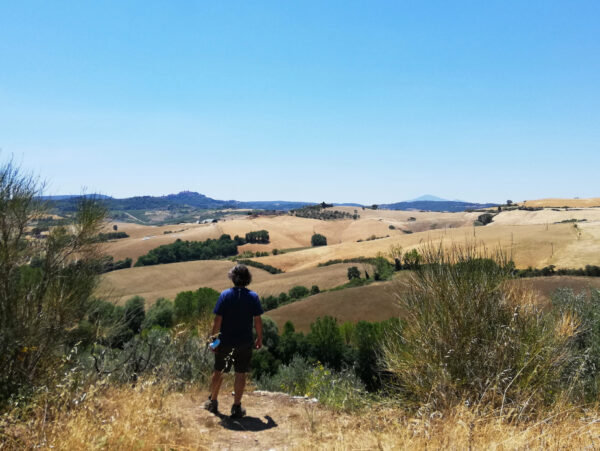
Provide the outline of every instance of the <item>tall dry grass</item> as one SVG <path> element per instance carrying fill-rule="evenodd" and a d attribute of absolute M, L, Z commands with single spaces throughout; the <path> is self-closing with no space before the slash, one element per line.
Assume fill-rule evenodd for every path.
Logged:
<path fill-rule="evenodd" d="M 424 263 L 414 273 L 397 298 L 405 314 L 405 326 L 401 332 L 389 336 L 383 347 L 383 363 L 391 375 L 391 383 L 403 400 L 421 409 L 440 411 L 463 403 L 486 412 L 496 409 L 500 417 L 509 412 L 520 417 L 541 409 L 545 410 L 563 398 L 570 396 L 571 376 L 564 371 L 573 361 L 572 345 L 579 328 L 580 319 L 569 311 L 558 314 L 542 311 L 538 306 L 533 292 L 519 285 L 506 283 L 511 279 L 512 267 L 501 254 L 491 254 L 468 243 L 447 248 L 425 245 L 420 250 Z"/>
<path fill-rule="evenodd" d="M 207 435 L 197 433 L 197 425 L 185 412 L 178 408 L 177 401 L 182 395 L 168 389 L 165 384 L 159 384 L 149 380 L 133 386 L 110 386 L 90 391 L 87 399 L 79 405 L 74 405 L 67 409 L 55 410 L 50 406 L 39 405 L 26 421 L 11 421 L 5 414 L 1 427 L 1 448 L 10 449 L 50 448 L 62 450 L 104 449 L 126 450 L 139 449 L 206 449 L 209 444 Z M 194 390 L 189 390 L 186 396 L 194 396 Z"/>

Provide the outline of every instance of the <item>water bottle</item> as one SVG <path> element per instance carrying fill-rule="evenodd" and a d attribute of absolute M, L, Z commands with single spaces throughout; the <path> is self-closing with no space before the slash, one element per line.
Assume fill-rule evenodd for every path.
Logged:
<path fill-rule="evenodd" d="M 220 340 L 221 339 L 217 338 L 211 343 L 209 344 L 210 348 L 214 350 L 215 349 L 219 346 L 220 342 Z"/>

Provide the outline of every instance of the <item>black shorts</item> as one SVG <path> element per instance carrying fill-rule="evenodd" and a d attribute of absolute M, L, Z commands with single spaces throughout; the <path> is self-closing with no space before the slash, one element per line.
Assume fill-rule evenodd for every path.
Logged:
<path fill-rule="evenodd" d="M 227 374 L 233 366 L 236 373 L 245 373 L 249 372 L 253 346 L 252 343 L 238 346 L 231 346 L 222 344 L 216 348 L 214 368 L 215 371 L 223 371 Z"/>

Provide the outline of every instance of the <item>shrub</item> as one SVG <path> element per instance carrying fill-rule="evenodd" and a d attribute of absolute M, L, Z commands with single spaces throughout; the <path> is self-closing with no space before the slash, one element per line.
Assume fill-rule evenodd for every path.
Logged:
<path fill-rule="evenodd" d="M 394 267 L 392 263 L 390 263 L 387 259 L 382 256 L 379 256 L 374 259 L 373 267 L 374 271 L 374 280 L 384 280 L 388 279 L 392 275 L 394 271 Z"/>
<path fill-rule="evenodd" d="M 300 299 L 309 295 L 309 289 L 303 286 L 295 286 L 289 290 L 289 297 L 295 300 Z"/>
<path fill-rule="evenodd" d="M 256 268 L 262 269 L 272 274 L 279 274 L 284 272 L 280 269 L 267 264 L 265 264 L 251 260 L 244 259 L 240 259 L 236 261 L 247 266 L 258 267 Z"/>
<path fill-rule="evenodd" d="M 246 234 L 245 239 L 247 243 L 259 243 L 264 244 L 269 243 L 269 234 L 267 230 L 261 230 L 259 231 L 254 231 L 247 233 Z"/>
<path fill-rule="evenodd" d="M 278 304 L 278 299 L 271 295 L 270 296 L 264 297 L 261 300 L 263 307 L 265 311 L 271 310 L 277 308 Z"/>
<path fill-rule="evenodd" d="M 592 289 L 588 292 L 575 293 L 572 289 L 560 289 L 552 294 L 552 304 L 559 314 L 573 315 L 581 321 L 580 332 L 575 341 L 575 349 L 578 359 L 572 363 L 571 373 L 577 374 L 581 392 L 588 402 L 596 400 L 600 391 L 600 291 Z"/>
<path fill-rule="evenodd" d="M 126 302 L 124 311 L 125 317 L 125 325 L 136 334 L 140 332 L 142 324 L 145 318 L 145 299 L 139 296 L 135 296 Z"/>
<path fill-rule="evenodd" d="M 347 276 L 349 280 L 355 279 L 359 279 L 360 277 L 360 273 L 359 269 L 355 266 L 351 266 L 353 267 L 349 267 L 347 271 Z"/>
<path fill-rule="evenodd" d="M 194 241 L 184 241 L 177 239 L 174 243 L 163 245 L 151 250 L 146 254 L 139 257 L 135 266 L 142 266 L 198 260 L 206 260 L 217 259 L 232 256 L 237 254 L 237 245 L 228 234 L 224 234 L 217 240 L 213 239 L 209 239 L 202 242 Z"/>
<path fill-rule="evenodd" d="M 83 197 L 79 199 L 75 214 L 63 224 L 52 228 L 43 240 L 27 236 L 26 231 L 29 225 L 46 214 L 46 207 L 39 200 L 41 185 L 34 177 L 23 173 L 10 162 L 0 166 L 0 288 L 0 398 L 0 403 L 21 388 L 42 383 L 44 378 L 53 376 L 62 363 L 61 357 L 70 338 L 70 331 L 77 326 L 86 315 L 102 264 L 95 241 L 106 212 L 94 199 Z M 28 262 L 37 262 L 31 267 Z"/>
<path fill-rule="evenodd" d="M 313 285 L 310 291 L 311 295 L 314 295 L 320 293 L 320 290 L 318 286 L 317 285 Z"/>
<path fill-rule="evenodd" d="M 311 330 L 307 337 L 311 347 L 312 355 L 320 362 L 336 370 L 340 369 L 342 364 L 344 352 L 344 345 L 341 333 L 337 324 L 337 320 L 329 316 L 319 318 L 310 326 Z"/>
<path fill-rule="evenodd" d="M 325 236 L 321 235 L 322 234 L 315 233 L 311 238 L 311 245 L 314 247 L 319 246 L 323 246 L 327 245 L 327 240 Z"/>
<path fill-rule="evenodd" d="M 490 213 L 485 213 L 483 214 L 478 216 L 477 222 L 478 221 L 484 226 L 492 222 L 493 220 L 494 215 Z"/>
<path fill-rule="evenodd" d="M 203 339 L 190 330 L 170 330 L 158 328 L 152 328 L 136 336 L 125 345 L 124 349 L 108 349 L 97 345 L 92 351 L 95 370 L 100 374 L 106 375 L 115 382 L 127 382 L 134 381 L 144 374 L 153 376 L 154 381 L 166 381 L 171 388 L 182 389 L 185 382 L 193 382 L 206 383 L 211 373 L 213 360 L 212 354 L 207 348 Z"/>
<path fill-rule="evenodd" d="M 284 391 L 293 395 L 316 397 L 323 404 L 336 410 L 350 411 L 358 409 L 364 406 L 366 402 L 364 387 L 351 371 L 335 372 L 322 365 L 313 365 L 301 357 L 297 356 L 287 365 L 283 365 L 277 374 L 272 377 L 266 377 L 258 381 L 258 386 L 262 389 L 274 391 Z"/>
<path fill-rule="evenodd" d="M 146 318 L 143 325 L 144 330 L 157 326 L 164 328 L 169 328 L 173 326 L 174 322 L 174 309 L 173 304 L 170 300 L 163 298 L 159 298 L 151 308 L 147 311 Z"/>
<path fill-rule="evenodd" d="M 195 291 L 186 291 L 178 293 L 175 299 L 173 308 L 174 318 L 175 322 L 193 322 L 210 313 L 217 301 L 220 293 L 211 288 L 202 287 Z"/>
<path fill-rule="evenodd" d="M 411 277 L 407 291 L 399 295 L 400 305 L 406 314 L 406 324 L 402 332 L 392 333 L 386 339 L 383 346 L 383 361 L 399 394 L 405 399 L 437 409 L 460 402 L 477 403 L 494 407 L 512 407 L 517 414 L 557 399 L 564 369 L 571 363 L 570 342 L 576 329 L 576 323 L 566 316 L 556 319 L 537 308 L 530 292 L 507 285 L 511 270 L 502 260 L 492 261 L 469 246 L 447 252 L 429 247 L 424 249 L 424 263 Z"/>

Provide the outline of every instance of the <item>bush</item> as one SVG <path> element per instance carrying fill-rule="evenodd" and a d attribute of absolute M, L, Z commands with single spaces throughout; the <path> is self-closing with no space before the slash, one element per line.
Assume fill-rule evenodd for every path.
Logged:
<path fill-rule="evenodd" d="M 149 329 L 155 326 L 158 326 L 164 328 L 171 328 L 174 324 L 174 309 L 173 304 L 170 300 L 163 298 L 159 298 L 155 303 L 148 311 L 143 326 L 144 329 Z"/>
<path fill-rule="evenodd" d="M 578 359 L 574 361 L 570 372 L 578 375 L 578 380 L 581 392 L 587 401 L 595 401 L 600 393 L 600 291 L 592 289 L 588 292 L 575 293 L 572 289 L 558 289 L 552 296 L 552 304 L 559 314 L 572 315 L 580 321 L 580 331 L 575 341 L 575 349 Z"/>
<path fill-rule="evenodd" d="M 271 310 L 277 308 L 278 304 L 278 299 L 271 295 L 270 296 L 264 297 L 261 300 L 263 306 L 263 310 L 266 311 Z"/>
<path fill-rule="evenodd" d="M 265 270 L 266 271 L 272 274 L 279 274 L 284 272 L 280 269 L 267 264 L 265 264 L 251 260 L 243 259 L 241 259 L 236 261 L 239 263 L 247 265 L 245 266 L 250 266 Z"/>
<path fill-rule="evenodd" d="M 310 291 L 311 295 L 314 295 L 320 293 L 320 290 L 318 286 L 317 285 L 313 285 Z"/>
<path fill-rule="evenodd" d="M 311 245 L 314 247 L 319 246 L 323 246 L 327 245 L 327 241 L 326 237 L 320 234 L 315 233 L 311 238 Z"/>
<path fill-rule="evenodd" d="M 313 365 L 301 357 L 297 356 L 287 365 L 283 365 L 273 377 L 264 377 L 258 381 L 259 388 L 272 391 L 283 391 L 293 395 L 315 397 L 323 404 L 333 409 L 347 411 L 355 410 L 364 406 L 366 401 L 364 387 L 351 371 L 335 372 L 321 365 Z"/>
<path fill-rule="evenodd" d="M 295 300 L 300 299 L 309 295 L 309 289 L 303 286 L 295 286 L 289 290 L 289 297 Z"/>
<path fill-rule="evenodd" d="M 72 329 L 78 326 L 86 315 L 102 264 L 95 241 L 106 212 L 94 199 L 84 197 L 79 199 L 76 213 L 63 224 L 52 228 L 44 239 L 33 238 L 26 235 L 27 227 L 48 212 L 39 199 L 41 187 L 36 178 L 24 174 L 10 162 L 0 166 L 0 269 L 0 369 L 0 403 L 20 389 L 40 384 L 57 373 L 60 369 L 62 362 L 61 358 L 70 339 Z M 31 267 L 28 262 L 37 262 Z"/>
<path fill-rule="evenodd" d="M 155 381 L 166 381 L 171 388 L 181 389 L 186 382 L 206 383 L 212 371 L 213 358 L 203 339 L 190 330 L 168 330 L 156 327 L 136 336 L 125 345 L 124 349 L 108 349 L 97 345 L 92 351 L 94 362 L 94 368 L 99 374 L 108 375 L 109 379 L 116 382 L 129 382 L 137 380 L 141 375 L 152 375 Z"/>
<path fill-rule="evenodd" d="M 265 244 L 269 243 L 269 234 L 267 230 L 261 230 L 259 231 L 254 231 L 247 233 L 246 234 L 245 239 L 247 243 L 258 243 Z"/>
<path fill-rule="evenodd" d="M 377 280 L 386 280 L 391 277 L 394 271 L 394 267 L 392 263 L 390 263 L 385 257 L 379 256 L 375 258 L 373 265 L 374 273 L 374 278 L 377 282 Z"/>
<path fill-rule="evenodd" d="M 198 260 L 206 260 L 217 259 L 232 256 L 237 254 L 237 245 L 228 234 L 224 234 L 217 240 L 209 239 L 202 242 L 194 241 L 183 241 L 179 238 L 173 243 L 160 246 L 139 257 L 135 266 L 142 266 Z"/>
<path fill-rule="evenodd" d="M 494 215 L 490 213 L 485 213 L 483 214 L 478 216 L 477 222 L 478 220 L 480 224 L 484 226 L 492 222 L 493 220 Z"/>
<path fill-rule="evenodd" d="M 139 296 L 135 296 L 127 301 L 125 305 L 124 311 L 125 317 L 125 325 L 135 334 L 139 333 L 145 318 L 145 299 Z"/>
<path fill-rule="evenodd" d="M 194 322 L 211 312 L 217 301 L 220 293 L 211 288 L 200 288 L 195 291 L 186 291 L 178 293 L 175 299 L 173 308 L 174 318 L 175 322 Z"/>
<path fill-rule="evenodd" d="M 340 369 L 342 364 L 345 348 L 340 330 L 337 324 L 337 320 L 329 316 L 319 318 L 310 326 L 311 330 L 307 337 L 311 347 L 312 355 L 320 362 L 336 370 Z"/>
<path fill-rule="evenodd" d="M 347 271 L 347 276 L 349 280 L 355 279 L 359 279 L 361 274 L 360 273 L 359 269 L 355 266 L 351 266 L 353 267 L 349 267 Z"/>
<path fill-rule="evenodd" d="M 571 362 L 570 344 L 576 329 L 575 323 L 565 316 L 557 318 L 545 314 L 533 304 L 533 294 L 506 284 L 510 274 L 509 266 L 502 261 L 492 262 L 469 246 L 445 252 L 441 249 L 424 248 L 424 263 L 411 277 L 407 291 L 399 294 L 400 305 L 406 316 L 406 324 L 403 331 L 388 335 L 383 346 L 383 360 L 401 397 L 418 405 L 429 404 L 436 410 L 456 403 L 466 402 L 505 408 L 509 406 L 519 413 L 556 400 L 563 377 L 563 371 Z"/>

